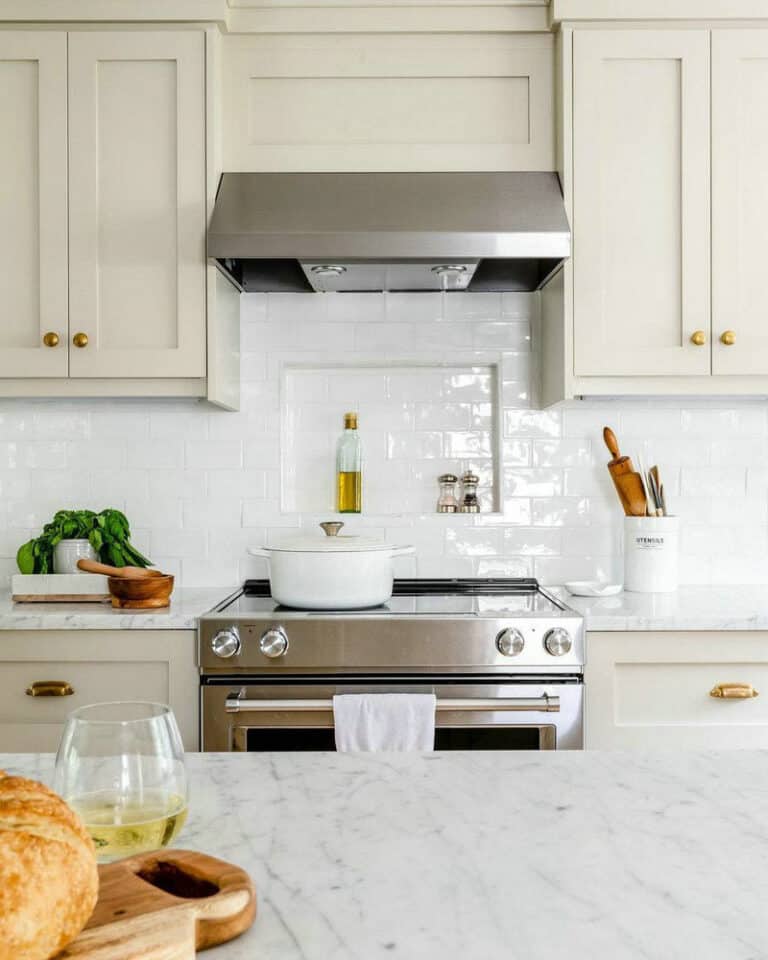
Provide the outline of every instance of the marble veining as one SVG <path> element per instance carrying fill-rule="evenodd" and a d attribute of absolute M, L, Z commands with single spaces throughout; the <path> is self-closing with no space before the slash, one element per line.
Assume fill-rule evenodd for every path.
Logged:
<path fill-rule="evenodd" d="M 752 960 L 768 956 L 768 925 L 766 921 L 768 754 L 739 751 L 717 754 L 507 753 L 190 755 L 191 815 L 178 844 L 235 861 L 251 872 L 258 890 L 259 914 L 252 930 L 239 940 L 210 952 L 210 960 L 370 960 L 379 956 L 419 960 L 550 960 L 554 957 L 629 960 Z M 0 756 L 0 766 L 30 775 L 51 776 L 51 757 Z"/>
<path fill-rule="evenodd" d="M 624 592 L 613 597 L 597 598 L 572 597 L 565 589 L 557 591 L 566 604 L 583 615 L 587 631 L 663 631 L 706 630 L 719 631 L 768 630 L 768 585 L 723 585 L 718 588 L 707 586 L 681 586 L 676 592 L 667 594 L 645 594 Z"/>
<path fill-rule="evenodd" d="M 27 630 L 182 629 L 196 629 L 199 617 L 223 601 L 233 591 L 222 587 L 205 589 L 175 588 L 169 608 L 143 610 L 114 610 L 109 603 L 14 603 L 7 593 L 0 596 L 0 630 Z"/>

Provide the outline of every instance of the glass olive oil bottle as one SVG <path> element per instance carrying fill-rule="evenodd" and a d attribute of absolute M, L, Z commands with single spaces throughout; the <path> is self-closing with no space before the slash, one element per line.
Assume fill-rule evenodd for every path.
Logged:
<path fill-rule="evenodd" d="M 344 417 L 344 430 L 338 441 L 336 462 L 337 484 L 337 513 L 360 513 L 362 505 L 362 451 L 360 438 L 357 432 L 358 418 L 356 413 L 346 413 Z"/>

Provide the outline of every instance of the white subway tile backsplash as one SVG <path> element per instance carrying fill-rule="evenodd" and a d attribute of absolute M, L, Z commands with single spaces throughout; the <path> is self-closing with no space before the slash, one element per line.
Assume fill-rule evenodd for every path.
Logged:
<path fill-rule="evenodd" d="M 497 321 L 501 315 L 502 305 L 501 295 L 497 293 L 458 293 L 443 294 L 443 316 L 446 321 L 464 320 L 481 321 Z"/>
<path fill-rule="evenodd" d="M 411 432 L 397 431 L 389 433 L 387 444 L 387 456 L 391 459 L 419 460 L 439 458 L 443 456 L 443 436 L 440 432 L 432 431 Z"/>
<path fill-rule="evenodd" d="M 555 437 L 560 435 L 561 423 L 559 411 L 539 411 L 512 409 L 505 409 L 504 414 L 504 437 Z"/>
<path fill-rule="evenodd" d="M 682 468 L 680 490 L 683 496 L 743 497 L 747 491 L 746 483 L 747 471 L 741 467 L 725 467 L 713 468 Z"/>
<path fill-rule="evenodd" d="M 768 404 L 761 400 L 581 400 L 543 411 L 530 409 L 536 386 L 530 351 L 539 311 L 536 294 L 397 294 L 250 294 L 242 297 L 242 412 L 230 414 L 193 401 L 0 401 L 0 583 L 13 572 L 16 548 L 64 506 L 117 507 L 128 512 L 137 545 L 184 584 L 232 587 L 245 576 L 266 576 L 265 561 L 247 556 L 247 544 L 272 543 L 332 516 L 334 451 L 344 412 L 358 409 L 365 453 L 363 515 L 344 518 L 349 530 L 416 545 L 418 556 L 398 561 L 401 576 L 537 576 L 544 582 L 621 576 L 621 513 L 606 467 L 609 456 L 601 437 L 606 423 L 615 429 L 623 452 L 660 466 L 670 507 L 682 518 L 682 582 L 765 582 L 768 572 Z M 437 475 L 471 469 L 480 476 L 481 514 L 436 515 Z"/>
<path fill-rule="evenodd" d="M 197 441 L 187 441 L 185 445 L 185 465 L 190 468 L 203 468 L 211 470 L 234 468 L 242 467 L 243 453 L 243 443 L 239 440 L 221 441 L 217 440 Z"/>
<path fill-rule="evenodd" d="M 568 528 L 584 525 L 590 522 L 590 503 L 587 497 L 565 497 L 549 496 L 542 498 L 533 498 L 532 503 L 532 519 L 535 524 Z"/>
<path fill-rule="evenodd" d="M 557 497 L 561 495 L 563 483 L 562 473 L 557 470 L 529 468 L 505 468 L 503 478 L 504 496 Z"/>
<path fill-rule="evenodd" d="M 419 324 L 424 322 L 429 323 L 442 320 L 443 314 L 443 295 L 439 293 L 424 293 L 417 296 L 406 293 L 388 293 L 383 296 L 386 320 L 392 322 L 406 322 Z M 377 317 L 379 312 L 374 308 Z M 367 308 L 365 316 L 369 315 Z"/>

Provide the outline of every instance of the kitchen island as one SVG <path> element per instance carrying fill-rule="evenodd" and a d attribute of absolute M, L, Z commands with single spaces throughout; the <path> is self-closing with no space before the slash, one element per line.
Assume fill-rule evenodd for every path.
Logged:
<path fill-rule="evenodd" d="M 765 891 L 768 887 L 768 754 L 744 751 L 725 754 L 667 753 L 652 755 L 597 753 L 274 754 L 190 755 L 191 814 L 177 845 L 231 860 L 252 873 L 260 906 L 254 927 L 241 938 L 206 954 L 213 960 L 371 960 L 376 957 L 401 957 L 410 960 L 491 960 L 495 958 L 663 958 L 667 960 L 747 960 L 768 955 Z M 53 764 L 51 756 L 2 755 L 0 768 L 49 780 Z"/>

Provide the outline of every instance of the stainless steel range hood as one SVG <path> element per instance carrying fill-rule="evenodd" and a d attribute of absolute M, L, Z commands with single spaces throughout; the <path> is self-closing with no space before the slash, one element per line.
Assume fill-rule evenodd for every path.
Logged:
<path fill-rule="evenodd" d="M 551 173 L 226 173 L 222 177 L 208 234 L 207 252 L 246 291 L 289 291 L 532 290 L 540 288 L 570 253 L 570 233 L 557 174 Z"/>

